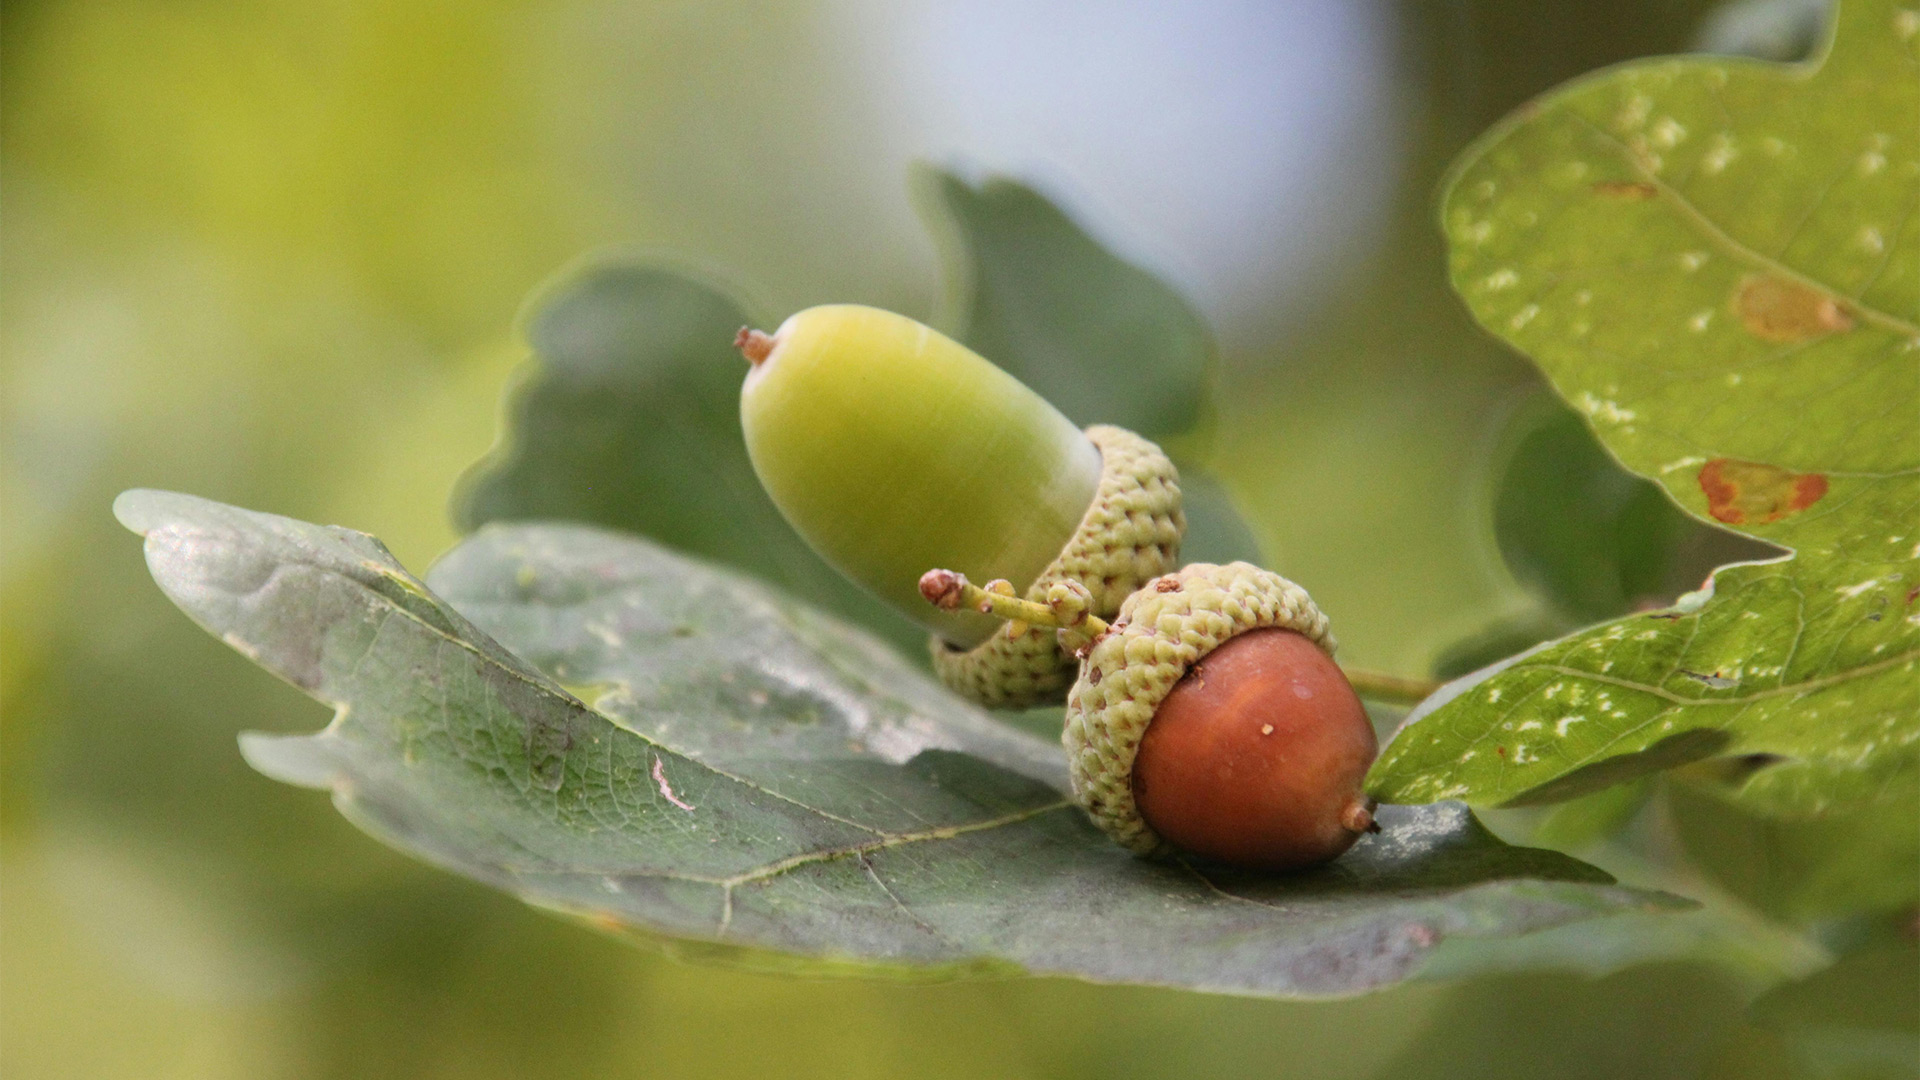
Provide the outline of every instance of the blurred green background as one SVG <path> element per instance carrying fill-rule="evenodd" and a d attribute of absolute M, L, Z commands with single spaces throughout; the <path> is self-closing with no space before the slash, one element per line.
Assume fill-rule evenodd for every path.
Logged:
<path fill-rule="evenodd" d="M 253 774 L 234 750 L 238 730 L 317 728 L 325 712 L 190 626 L 154 588 L 108 503 L 124 487 L 158 486 L 377 534 L 417 570 L 453 541 L 446 493 L 494 438 L 500 393 L 525 355 L 512 330 L 521 297 L 575 255 L 618 244 L 653 249 L 715 269 L 776 315 L 821 301 L 863 301 L 930 318 L 946 303 L 935 245 L 916 216 L 906 178 L 913 160 L 1020 176 L 1051 192 L 1106 242 L 1169 277 L 1208 315 L 1221 341 L 1215 461 L 1276 567 L 1307 584 L 1337 620 L 1351 662 L 1416 675 L 1456 641 L 1536 604 L 1503 567 L 1491 538 L 1490 478 L 1505 421 L 1539 393 L 1530 368 L 1480 335 L 1447 290 L 1432 201 L 1445 161 L 1498 115 L 1557 82 L 1614 61 L 1689 48 L 1707 10 L 1703 2 L 1074 3 L 233 0 L 17 0 L 0 9 L 0 189 L 5 205 L 0 277 L 0 1065 L 8 1077 L 1437 1076 L 1785 1076 L 1781 1036 L 1746 1019 L 1754 972 L 1671 956 L 1604 976 L 1540 973 L 1421 984 L 1346 1002 L 1281 1004 L 1041 979 L 920 986 L 795 979 L 685 964 L 605 938 L 394 854 L 351 828 L 320 797 Z"/>

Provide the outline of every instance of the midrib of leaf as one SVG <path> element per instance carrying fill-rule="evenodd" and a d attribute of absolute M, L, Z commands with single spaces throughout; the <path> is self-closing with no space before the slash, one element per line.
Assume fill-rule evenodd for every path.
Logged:
<path fill-rule="evenodd" d="M 952 839 L 968 834 L 1013 825 L 1042 815 L 1075 806 L 1070 800 L 1061 799 L 983 821 L 884 835 L 869 843 L 802 853 L 780 859 L 726 878 L 700 877 L 670 873 L 659 875 L 666 878 L 719 886 L 722 890 L 722 915 L 716 930 L 716 936 L 724 936 L 732 921 L 733 892 L 736 887 L 770 879 L 803 867 L 851 857 L 864 857 L 876 852 L 921 842 Z M 869 869 L 869 875 L 903 911 L 907 908 Z"/>
<path fill-rule="evenodd" d="M 1854 679 L 1866 677 L 1920 658 L 1920 647 L 1882 660 L 1799 683 L 1788 684 L 1744 694 L 1737 694 L 1719 698 L 1695 698 L 1678 695 L 1659 686 L 1559 665 L 1539 664 L 1520 665 L 1519 670 L 1544 671 L 1612 685 L 1662 698 L 1677 705 L 1746 705 L 1772 698 L 1813 692 Z M 1668 677 L 1681 674 L 1678 669 L 1672 669 Z"/>
<path fill-rule="evenodd" d="M 1177 860 L 1182 869 L 1203 885 L 1212 893 L 1225 899 L 1281 913 L 1288 913 L 1291 909 L 1284 906 L 1233 893 L 1222 887 L 1184 858 Z"/>
<path fill-rule="evenodd" d="M 791 796 L 767 788 L 760 783 L 716 766 L 689 752 L 667 744 L 631 725 L 623 718 L 583 704 L 586 710 L 615 728 L 635 736 L 651 747 L 703 768 L 715 775 L 737 783 L 746 788 L 836 823 L 880 836 L 887 835 L 884 831 L 813 806 Z M 632 686 L 624 680 L 604 680 L 596 685 L 617 687 L 621 693 L 632 694 Z"/>
<path fill-rule="evenodd" d="M 321 574 L 347 582 L 351 588 L 365 592 L 379 599 L 391 614 L 397 614 L 451 645 L 476 657 L 489 666 L 510 675 L 515 681 L 535 688 L 559 698 L 564 702 L 591 711 L 586 705 L 543 677 L 532 676 L 523 670 L 502 664 L 464 638 L 453 635 L 361 581 L 333 569 L 308 561 L 305 566 Z M 395 573 L 391 568 L 365 561 L 364 567 L 404 587 L 407 591 L 431 602 L 434 597 L 408 575 Z M 260 588 L 265 589 L 273 584 L 270 577 Z M 329 702 L 339 708 L 345 708 L 340 702 Z"/>
<path fill-rule="evenodd" d="M 1900 655 L 1805 682 L 1720 698 L 1690 698 L 1675 694 L 1661 687 L 1556 664 L 1522 664 L 1513 669 L 1556 674 L 1575 679 L 1604 683 L 1666 700 L 1674 706 L 1712 705 L 1738 705 L 1745 708 L 1767 699 L 1808 694 L 1855 679 L 1868 677 L 1920 657 L 1920 648 Z M 1663 708 L 1641 722 L 1619 732 L 1604 744 L 1570 762 L 1569 769 L 1576 769 L 1604 757 L 1613 746 L 1640 733 L 1672 714 L 1673 708 Z M 1486 729 L 1467 746 L 1475 750 L 1498 733 L 1500 721 L 1510 717 L 1534 696 L 1546 689 L 1543 684 L 1512 700 Z M 1680 673 L 1678 668 L 1669 669 L 1669 678 Z"/>
<path fill-rule="evenodd" d="M 1731 236 L 1673 186 L 1649 169 L 1633 149 L 1583 115 L 1571 110 L 1570 115 L 1616 151 L 1641 181 L 1647 183 L 1708 241 L 1727 254 L 1752 266 L 1826 295 L 1843 298 L 1852 312 L 1883 329 L 1908 337 L 1920 337 L 1920 326 L 1873 307 L 1755 250 Z"/>

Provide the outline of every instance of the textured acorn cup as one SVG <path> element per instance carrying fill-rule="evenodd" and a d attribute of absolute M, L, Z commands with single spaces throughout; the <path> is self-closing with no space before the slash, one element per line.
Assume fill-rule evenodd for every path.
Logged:
<path fill-rule="evenodd" d="M 1068 750 L 1073 792 L 1095 822 L 1121 845 L 1141 855 L 1196 854 L 1251 869 L 1293 869 L 1330 861 L 1375 825 L 1361 782 L 1377 750 L 1375 735 L 1357 696 L 1331 657 L 1335 646 L 1327 620 L 1302 588 L 1273 572 L 1238 562 L 1227 565 L 1195 564 L 1156 580 L 1127 599 L 1113 625 L 1093 642 L 1069 696 L 1063 740 Z"/>
<path fill-rule="evenodd" d="M 1115 427 L 1093 427 L 1083 433 L 1048 403 L 990 362 L 926 326 L 894 313 L 855 305 L 829 305 L 795 313 L 772 335 L 744 329 L 735 342 L 752 365 L 742 387 L 741 416 L 747 450 L 764 489 L 799 534 L 837 570 L 929 628 L 936 672 L 954 691 L 990 707 L 1018 707 L 1063 699 L 1075 662 L 1048 634 L 1025 634 L 967 608 L 939 609 L 921 603 L 916 588 L 922 570 L 947 566 L 981 580 L 1008 579 L 1022 595 L 1037 598 L 1063 576 L 1088 582 L 1097 614 L 1111 615 L 1138 584 L 1175 566 L 1183 528 L 1176 471 L 1156 445 Z"/>
<path fill-rule="evenodd" d="M 1047 604 L 1050 591 L 1061 582 L 1085 586 L 1089 615 L 1112 619 L 1127 598 L 1143 584 L 1175 566 L 1185 526 L 1176 471 L 1170 459 L 1153 443 L 1118 427 L 1096 425 L 1085 432 L 1101 452 L 1103 467 L 1099 488 L 1082 521 L 1061 552 L 1022 595 L 1032 602 Z M 1017 621 L 1005 623 L 988 639 L 970 649 L 956 648 L 935 635 L 930 644 L 935 672 L 945 685 L 973 701 L 992 708 L 1018 708 L 1061 702 L 1075 675 L 1077 659 L 1052 633 L 1038 632 Z"/>

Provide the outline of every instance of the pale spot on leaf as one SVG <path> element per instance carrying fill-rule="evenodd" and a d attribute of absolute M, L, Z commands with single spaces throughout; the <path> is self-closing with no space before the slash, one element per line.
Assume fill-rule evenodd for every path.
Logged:
<path fill-rule="evenodd" d="M 1716 135 L 1711 147 L 1701 156 L 1701 170 L 1708 175 L 1718 175 L 1738 157 L 1738 152 L 1730 138 L 1724 134 Z"/>
<path fill-rule="evenodd" d="M 1835 591 L 1843 599 L 1853 599 L 1880 584 L 1880 579 L 1874 578 L 1851 585 L 1838 587 Z"/>
<path fill-rule="evenodd" d="M 1651 139 L 1654 144 L 1663 148 L 1671 148 L 1677 145 L 1687 137 L 1687 129 L 1672 117 L 1668 116 L 1657 121 L 1651 130 Z"/>
<path fill-rule="evenodd" d="M 1616 128 L 1622 131 L 1628 131 L 1638 128 L 1645 122 L 1653 103 L 1651 98 L 1643 94 L 1634 94 L 1616 114 L 1614 120 Z"/>

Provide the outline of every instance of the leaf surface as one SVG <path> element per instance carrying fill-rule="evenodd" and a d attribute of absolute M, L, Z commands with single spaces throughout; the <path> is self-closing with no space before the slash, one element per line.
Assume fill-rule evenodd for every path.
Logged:
<path fill-rule="evenodd" d="M 1347 995 L 1408 977 L 1440 942 L 1517 934 L 1611 913 L 1676 908 L 1675 898 L 1614 886 L 1602 872 L 1556 853 L 1502 845 L 1457 804 L 1383 810 L 1384 831 L 1317 872 L 1273 878 L 1137 860 L 1107 841 L 1060 792 L 1064 769 L 1058 746 L 999 723 L 942 690 L 868 635 L 747 579 L 627 536 L 575 525 L 498 525 L 481 530 L 418 582 L 372 538 L 163 492 L 123 494 L 115 512 L 143 535 L 153 576 L 186 613 L 241 652 L 337 710 L 334 722 L 313 736 L 244 736 L 247 759 L 271 777 L 330 790 L 340 811 L 371 834 L 420 858 L 609 929 L 680 940 L 679 948 L 817 971 L 848 967 L 904 973 L 1013 970 L 1276 996 Z"/>
<path fill-rule="evenodd" d="M 1369 789 L 1392 802 L 1460 798 L 1476 803 L 1552 801 L 1705 757 L 1736 756 L 1744 767 L 1720 772 L 1748 808 L 1780 815 L 1818 815 L 1837 807 L 1912 807 L 1920 798 L 1920 127 L 1920 15 L 1885 2 L 1845 3 L 1830 52 L 1818 66 L 1788 66 L 1719 57 L 1633 62 L 1567 86 L 1518 111 L 1462 157 L 1443 205 L 1455 286 L 1483 325 L 1535 359 L 1557 391 L 1585 415 L 1608 451 L 1696 516 L 1794 551 L 1787 560 L 1730 566 L 1672 608 L 1598 625 L 1457 682 L 1415 711 L 1373 769 Z"/>

